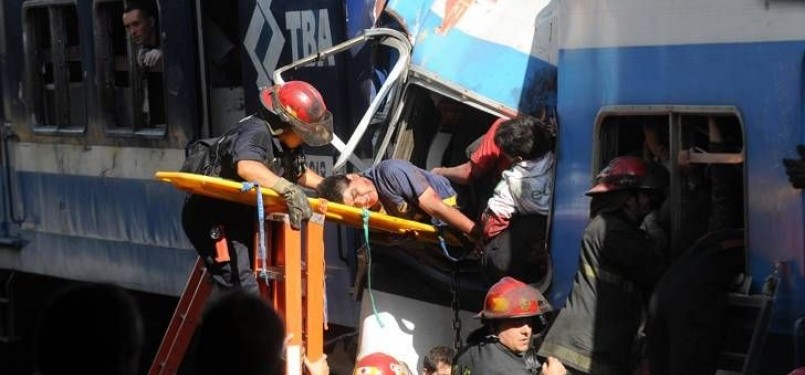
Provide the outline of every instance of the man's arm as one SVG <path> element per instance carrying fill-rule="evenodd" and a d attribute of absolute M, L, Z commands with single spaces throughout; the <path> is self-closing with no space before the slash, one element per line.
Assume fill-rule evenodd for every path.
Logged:
<path fill-rule="evenodd" d="M 452 167 L 439 167 L 433 168 L 430 172 L 435 174 L 440 175 L 446 178 L 452 182 L 461 185 L 465 185 L 469 184 L 471 177 L 471 171 L 472 169 L 469 161 L 460 165 Z"/>
<path fill-rule="evenodd" d="M 280 178 L 262 163 L 254 160 L 241 160 L 236 163 L 237 174 L 246 181 L 255 182 L 264 187 L 271 187 L 275 185 Z"/>
<path fill-rule="evenodd" d="M 285 201 L 288 209 L 289 218 L 291 226 L 295 229 L 301 228 L 302 221 L 311 217 L 312 211 L 307 200 L 307 197 L 299 187 L 280 177 L 275 174 L 268 168 L 260 162 L 252 160 L 241 160 L 236 163 L 236 168 L 238 175 L 246 181 L 259 183 L 261 187 L 269 187 L 281 195 Z"/>
<path fill-rule="evenodd" d="M 483 225 L 483 230 L 484 240 L 491 239 L 506 229 L 510 222 L 511 218 L 517 210 L 514 200 L 510 190 L 508 181 L 504 177 L 495 188 L 492 197 L 490 197 L 487 203 L 487 207 L 484 211 L 482 215 L 481 221 Z"/>
<path fill-rule="evenodd" d="M 420 208 L 432 217 L 438 218 L 446 223 L 450 226 L 464 233 L 474 241 L 477 234 L 474 232 L 477 231 L 475 223 L 458 210 L 445 204 L 433 188 L 429 187 L 418 197 L 418 203 Z"/>
<path fill-rule="evenodd" d="M 315 189 L 323 179 L 323 178 L 316 173 L 312 169 L 307 168 L 304 173 L 296 182 L 300 185 L 311 189 Z"/>

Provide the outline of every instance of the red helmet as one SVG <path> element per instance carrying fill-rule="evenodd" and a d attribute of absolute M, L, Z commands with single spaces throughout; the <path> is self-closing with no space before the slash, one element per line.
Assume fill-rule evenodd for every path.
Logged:
<path fill-rule="evenodd" d="M 664 187 L 667 183 L 667 171 L 657 169 L 662 167 L 651 168 L 640 158 L 633 156 L 620 156 L 613 159 L 596 177 L 597 182 L 591 189 L 586 192 L 586 195 L 592 195 L 626 189 L 656 189 Z"/>
<path fill-rule="evenodd" d="M 488 290 L 484 302 L 484 309 L 475 317 L 486 319 L 496 319 L 517 318 L 535 316 L 551 311 L 552 307 L 544 297 L 539 290 L 511 277 L 506 276 L 502 278 Z"/>
<path fill-rule="evenodd" d="M 375 352 L 362 357 L 356 364 L 353 375 L 410 375 L 408 368 L 405 364 L 386 354 L 379 352 Z"/>
<path fill-rule="evenodd" d="M 790 372 L 788 375 L 805 375 L 805 367 L 800 367 Z"/>
<path fill-rule="evenodd" d="M 290 125 L 295 133 L 301 137 L 306 144 L 313 146 L 321 146 L 329 143 L 332 139 L 333 132 L 332 123 L 332 114 L 327 109 L 321 94 L 309 83 L 301 81 L 290 81 L 283 84 L 261 88 L 260 99 L 263 109 L 277 117 L 285 125 L 271 131 L 276 135 L 281 134 L 284 127 Z"/>

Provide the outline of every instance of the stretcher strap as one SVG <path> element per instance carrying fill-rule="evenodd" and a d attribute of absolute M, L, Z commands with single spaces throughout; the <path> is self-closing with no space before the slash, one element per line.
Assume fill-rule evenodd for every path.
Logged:
<path fill-rule="evenodd" d="M 372 272 L 371 249 L 369 239 L 369 210 L 363 207 L 362 211 L 363 229 L 366 249 L 367 267 L 367 288 L 373 313 L 380 327 L 383 328 L 384 326 L 378 313 L 372 290 Z"/>
<path fill-rule="evenodd" d="M 259 277 L 263 278 L 263 279 L 267 285 L 269 281 L 266 262 L 267 256 L 264 223 L 264 210 L 262 193 L 259 184 L 255 182 L 243 182 L 241 189 L 241 192 L 246 192 L 253 189 L 256 189 L 256 201 L 259 233 L 258 237 L 259 247 L 259 257 L 261 261 L 261 269 L 259 273 Z"/>

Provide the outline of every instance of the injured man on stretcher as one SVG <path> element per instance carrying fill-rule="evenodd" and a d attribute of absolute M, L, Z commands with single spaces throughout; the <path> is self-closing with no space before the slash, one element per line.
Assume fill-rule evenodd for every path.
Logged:
<path fill-rule="evenodd" d="M 381 212 L 410 220 L 422 221 L 430 217 L 433 225 L 446 225 L 464 234 L 473 243 L 481 233 L 482 228 L 456 208 L 456 193 L 446 178 L 432 173 L 417 167 L 405 160 L 391 159 L 381 161 L 375 166 L 359 174 L 334 175 L 324 179 L 317 187 L 319 197 L 334 202 Z"/>

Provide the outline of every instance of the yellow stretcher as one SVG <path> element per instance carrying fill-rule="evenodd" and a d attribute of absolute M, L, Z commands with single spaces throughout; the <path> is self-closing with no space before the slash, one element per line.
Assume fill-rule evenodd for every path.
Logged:
<path fill-rule="evenodd" d="M 292 336 L 286 346 L 286 375 L 302 374 L 302 352 L 315 361 L 323 355 L 323 331 L 325 327 L 325 287 L 324 225 L 325 219 L 359 228 L 363 227 L 363 210 L 318 199 L 308 199 L 315 214 L 301 230 L 293 230 L 287 220 L 267 215 L 264 225 L 269 251 L 262 255 L 254 252 L 253 267 L 260 292 L 284 318 L 286 332 Z M 212 290 L 204 263 L 198 258 L 150 369 L 148 375 L 175 375 L 178 371 L 204 306 Z M 156 172 L 156 178 L 169 183 L 181 190 L 214 198 L 255 206 L 258 198 L 254 189 L 242 192 L 242 183 L 219 178 L 180 172 Z M 438 231 L 434 226 L 377 213 L 368 213 L 368 225 L 374 231 L 392 235 L 401 235 L 419 241 L 438 242 Z M 261 188 L 263 203 L 268 214 L 288 211 L 284 199 L 271 189 Z"/>
<path fill-rule="evenodd" d="M 246 192 L 241 191 L 242 183 L 220 178 L 188 173 L 161 171 L 156 173 L 155 178 L 170 183 L 178 189 L 192 193 L 248 205 L 256 205 L 256 191 L 253 189 Z M 438 230 L 432 225 L 375 212 L 370 212 L 368 224 L 371 231 L 379 231 L 434 243 L 438 242 Z M 323 212 L 326 219 L 335 222 L 359 228 L 363 227 L 363 214 L 361 209 L 316 198 L 309 198 L 309 202 L 314 211 Z M 273 190 L 261 187 L 263 202 L 267 212 L 287 212 L 286 206 L 282 197 Z M 447 236 L 450 243 L 459 243 L 451 236 Z"/>

